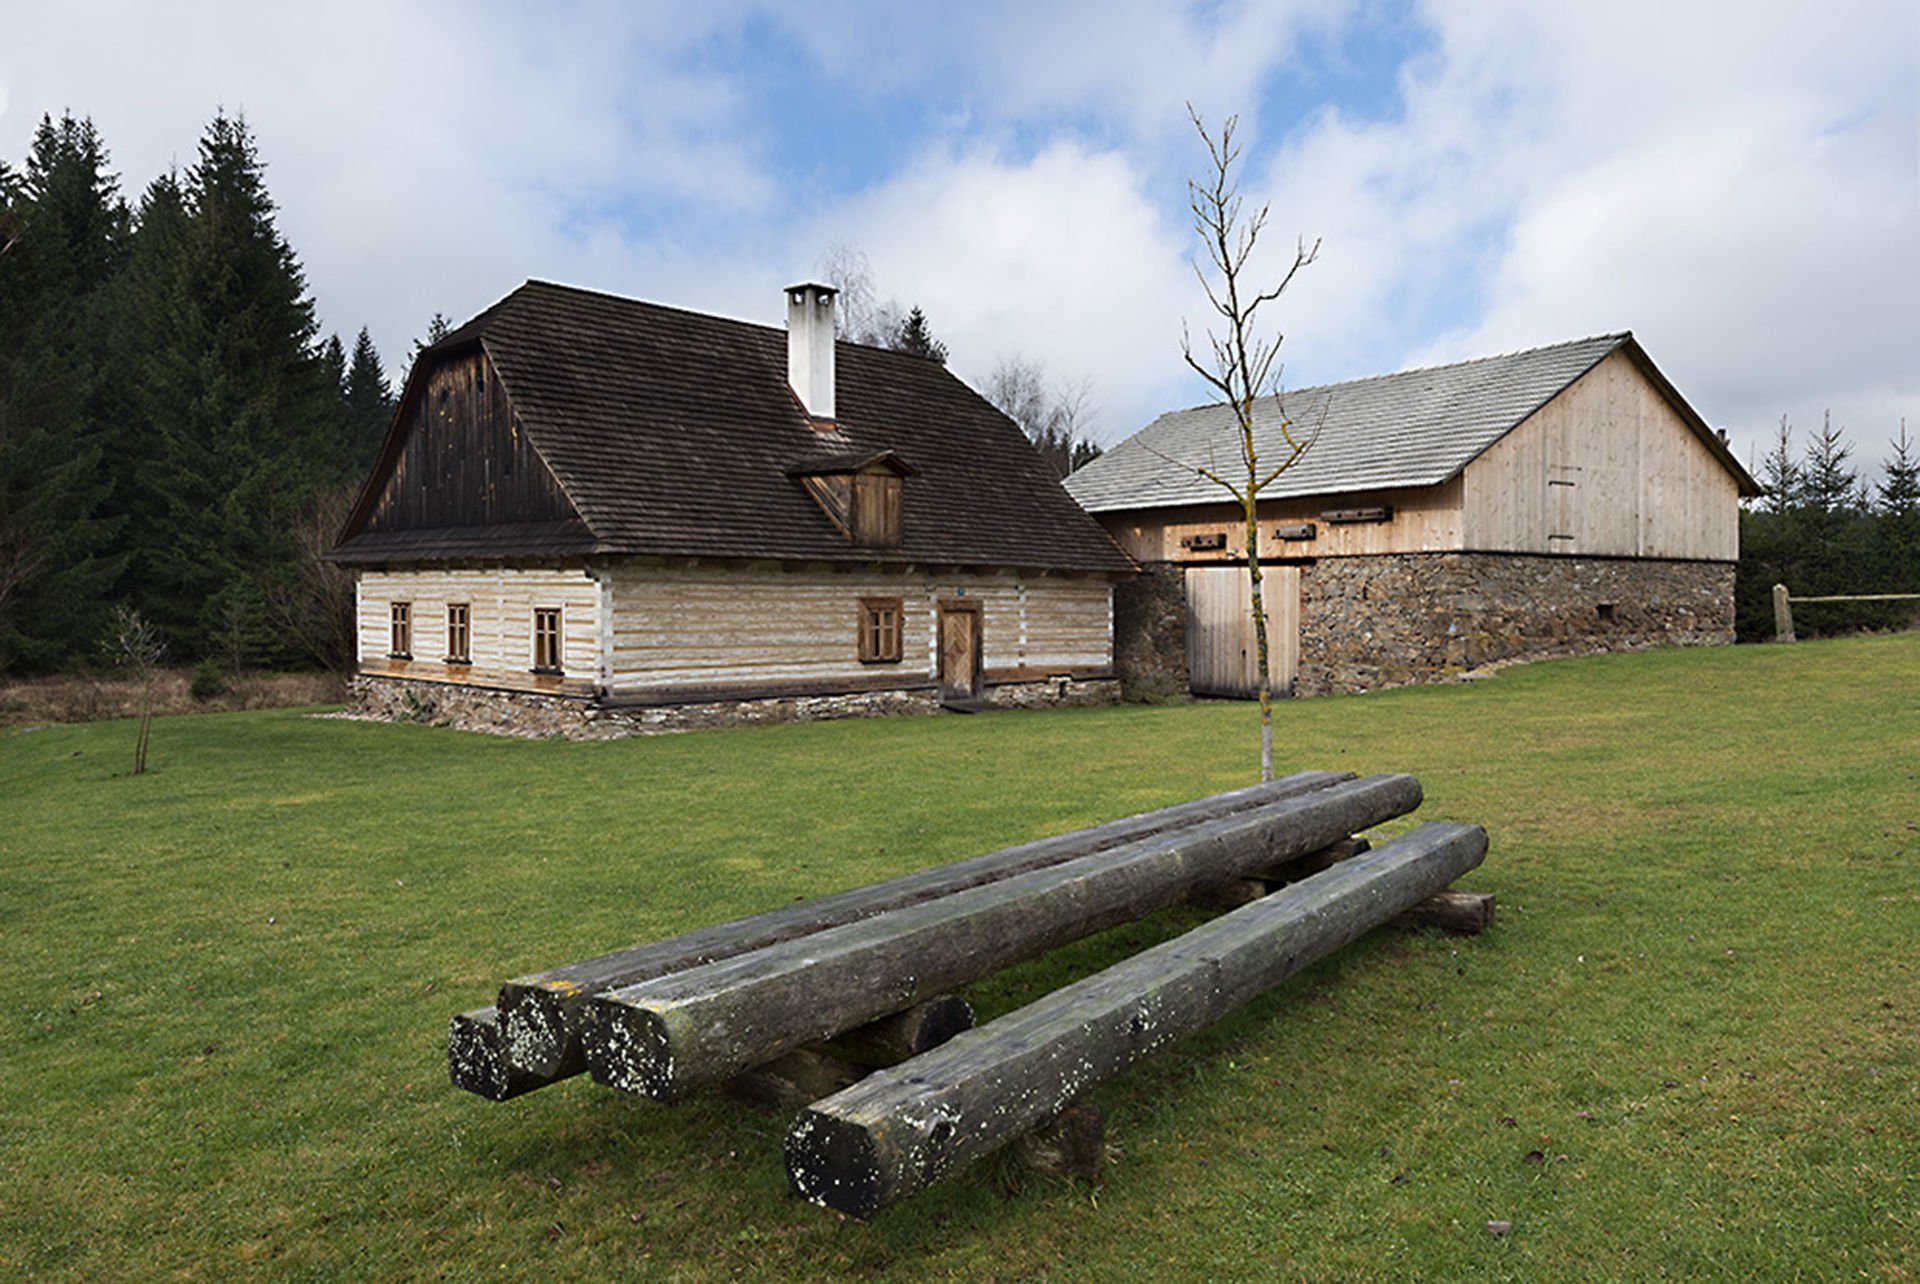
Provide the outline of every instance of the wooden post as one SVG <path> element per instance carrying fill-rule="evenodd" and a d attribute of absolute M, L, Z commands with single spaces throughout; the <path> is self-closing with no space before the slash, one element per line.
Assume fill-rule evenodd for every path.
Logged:
<path fill-rule="evenodd" d="M 1199 1029 L 1441 889 L 1480 862 L 1486 850 L 1486 832 L 1478 827 L 1435 822 L 1056 992 L 894 1069 L 881 1071 L 804 1111 L 789 1129 L 785 1149 L 790 1182 L 796 1194 L 859 1219 L 914 1193 L 1035 1127 L 1089 1090 L 1175 1039 Z"/>
<path fill-rule="evenodd" d="M 856 921 L 883 912 L 1132 843 L 1188 826 L 1295 798 L 1353 778 L 1353 773 L 1312 771 L 923 870 L 882 883 L 841 892 L 511 980 L 502 987 L 498 1000 L 506 1049 L 514 1067 L 558 1081 L 582 1066 L 578 1024 L 584 1005 L 593 994 L 646 981 Z"/>
<path fill-rule="evenodd" d="M 1175 904 L 1200 887 L 1228 882 L 1321 848 L 1344 836 L 1414 810 L 1422 799 L 1419 783 L 1408 775 L 1382 775 L 1340 784 L 1260 809 L 1177 830 L 1160 838 L 1005 879 L 681 973 L 594 996 L 588 1003 L 584 1035 L 588 1067 L 598 1083 L 665 1101 L 796 1047 L 812 1044 L 1045 951 Z"/>
<path fill-rule="evenodd" d="M 1795 636 L 1788 589 L 1785 585 L 1776 583 L 1772 589 L 1775 623 L 1775 640 L 1779 642 L 1795 642 Z"/>

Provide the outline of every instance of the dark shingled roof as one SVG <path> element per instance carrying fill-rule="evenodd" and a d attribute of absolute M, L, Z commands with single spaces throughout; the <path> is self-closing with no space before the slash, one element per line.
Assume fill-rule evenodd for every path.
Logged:
<path fill-rule="evenodd" d="M 1449 479 L 1611 353 L 1625 351 L 1748 495 L 1759 489 L 1714 433 L 1660 374 L 1630 333 L 1621 332 L 1498 356 L 1286 392 L 1284 416 L 1271 397 L 1255 406 L 1255 442 L 1259 459 L 1279 462 L 1288 454 L 1282 418 L 1291 420 L 1297 438 L 1318 431 L 1318 437 L 1297 463 L 1261 493 L 1269 499 L 1436 485 Z M 1151 424 L 1072 475 L 1065 486 L 1084 507 L 1095 512 L 1216 502 L 1224 495 L 1216 484 L 1196 474 L 1195 466 L 1239 466 L 1238 425 L 1228 405 L 1218 404 L 1165 413 Z"/>
<path fill-rule="evenodd" d="M 1018 427 L 943 367 L 920 357 L 841 342 L 836 344 L 837 431 L 819 433 L 788 386 L 785 330 L 531 280 L 420 355 L 423 363 L 478 344 L 487 354 L 533 447 L 551 469 L 580 518 L 585 546 L 569 548 L 561 530 L 539 531 L 526 551 L 997 566 L 1123 574 L 1133 566 L 1090 517 L 1073 502 Z M 887 550 L 853 547 L 809 495 L 799 474 L 893 454 L 905 465 L 903 544 Z M 407 560 L 507 554 L 506 530 L 360 533 L 357 517 L 333 557 L 341 561 Z M 390 441 L 366 494 L 375 495 L 399 443 Z"/>

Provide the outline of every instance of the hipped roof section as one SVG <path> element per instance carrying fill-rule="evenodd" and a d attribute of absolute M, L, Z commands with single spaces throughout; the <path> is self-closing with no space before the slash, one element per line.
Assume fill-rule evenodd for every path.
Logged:
<path fill-rule="evenodd" d="M 569 551 L 605 554 L 976 565 L 1113 574 L 1129 573 L 1132 564 L 1070 498 L 1018 427 L 939 364 L 916 356 L 841 342 L 835 344 L 838 416 L 832 433 L 819 432 L 787 385 L 787 334 L 782 330 L 539 281 L 530 281 L 420 354 L 404 398 L 418 397 L 431 362 L 477 346 L 486 352 L 526 435 L 573 505 L 590 544 Z M 885 551 L 852 547 L 809 496 L 799 477 L 855 462 L 887 461 L 906 477 L 903 542 Z M 504 541 L 469 530 L 406 532 L 406 541 L 363 533 L 365 518 L 392 468 L 409 415 L 405 404 L 333 559 L 338 561 L 431 560 L 484 544 L 505 557 Z"/>
<path fill-rule="evenodd" d="M 1642 371 L 1721 464 L 1734 476 L 1743 495 L 1758 494 L 1760 489 L 1711 429 L 1660 373 L 1628 331 L 1493 357 L 1284 392 L 1282 399 L 1262 398 L 1255 406 L 1256 457 L 1277 464 L 1290 452 L 1281 425 L 1289 420 L 1295 440 L 1319 435 L 1297 462 L 1261 492 L 1265 500 L 1437 485 L 1448 480 L 1605 358 L 1621 351 Z M 1065 486 L 1084 507 L 1094 512 L 1219 502 L 1226 493 L 1195 470 L 1204 466 L 1231 478 L 1240 464 L 1237 424 L 1229 406 L 1216 404 L 1168 413 L 1069 477 Z"/>

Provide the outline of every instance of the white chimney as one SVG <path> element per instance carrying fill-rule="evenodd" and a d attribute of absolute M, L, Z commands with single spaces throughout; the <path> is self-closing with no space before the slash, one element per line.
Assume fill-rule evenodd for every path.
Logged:
<path fill-rule="evenodd" d="M 835 419 L 834 306 L 835 288 L 817 283 L 804 283 L 787 288 L 789 344 L 789 384 L 813 420 L 830 422 Z"/>

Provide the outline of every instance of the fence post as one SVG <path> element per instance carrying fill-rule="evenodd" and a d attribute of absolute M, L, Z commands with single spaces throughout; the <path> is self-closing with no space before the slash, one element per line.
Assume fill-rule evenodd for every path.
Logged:
<path fill-rule="evenodd" d="M 1795 638 L 1788 588 L 1782 584 L 1775 584 L 1772 589 L 1775 621 L 1775 640 L 1781 642 L 1794 642 Z"/>

